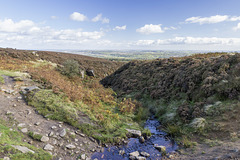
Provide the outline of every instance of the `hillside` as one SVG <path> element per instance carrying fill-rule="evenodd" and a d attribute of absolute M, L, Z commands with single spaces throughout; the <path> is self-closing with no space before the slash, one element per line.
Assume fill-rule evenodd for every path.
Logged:
<path fill-rule="evenodd" d="M 230 144 L 230 142 L 235 142 L 231 145 L 238 148 L 234 143 L 238 144 L 240 136 L 240 84 L 240 54 L 208 53 L 210 54 L 200 54 L 187 57 L 176 58 L 160 59 L 145 61 L 133 61 L 124 65 L 111 75 L 100 81 L 106 87 L 110 87 L 117 92 L 119 97 L 130 97 L 136 99 L 142 103 L 144 108 L 137 114 L 143 119 L 147 116 L 153 114 L 159 119 L 164 126 L 163 129 L 176 139 L 180 141 L 183 146 L 188 147 L 198 144 L 192 153 L 189 149 L 186 154 L 190 156 L 180 156 L 180 159 L 191 159 L 190 157 L 197 159 L 211 159 L 210 156 L 226 156 L 223 154 L 232 153 L 220 144 Z M 219 154 L 213 153 L 214 149 L 219 150 Z M 219 147 L 210 149 L 215 145 Z"/>
<path fill-rule="evenodd" d="M 57 52 L 43 51 L 18 50 L 9 48 L 0 48 L 0 56 L 3 57 L 10 57 L 15 58 L 20 60 L 29 61 L 43 60 L 47 61 L 61 65 L 68 59 L 76 60 L 79 64 L 81 69 L 84 70 L 90 69 L 94 70 L 96 76 L 102 78 L 112 73 L 124 63 L 120 62 L 116 62 L 103 59 L 86 56 L 75 54 Z"/>
<path fill-rule="evenodd" d="M 10 49 L 1 49 L 0 60 L 0 128 L 0 158 L 11 159 L 42 159 L 66 159 L 76 159 L 81 156 L 84 159 L 89 159 L 94 152 L 104 150 L 104 145 L 111 144 L 123 144 L 129 135 L 127 129 L 137 129 L 142 131 L 145 130 L 132 120 L 136 117 L 133 113 L 138 105 L 138 103 L 129 99 L 117 99 L 112 95 L 116 94 L 110 89 L 106 89 L 99 83 L 99 79 L 106 74 L 112 73 L 121 63 L 113 62 L 101 59 L 84 56 L 52 52 L 44 52 L 26 51 Z M 87 74 L 87 67 L 94 70 L 95 76 L 91 76 Z"/>

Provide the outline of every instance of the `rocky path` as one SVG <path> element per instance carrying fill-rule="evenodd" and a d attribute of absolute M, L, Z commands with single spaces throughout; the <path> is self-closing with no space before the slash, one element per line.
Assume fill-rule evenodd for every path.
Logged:
<path fill-rule="evenodd" d="M 75 128 L 61 122 L 57 121 L 50 120 L 36 113 L 33 107 L 29 106 L 25 103 L 24 98 L 19 92 L 21 90 L 25 87 L 37 85 L 29 79 L 24 79 L 22 82 L 14 81 L 14 79 L 10 77 L 4 76 L 5 84 L 0 85 L 0 118 L 9 121 L 13 121 L 13 126 L 11 127 L 17 129 L 25 135 L 24 140 L 25 141 L 39 148 L 42 148 L 47 151 L 51 153 L 54 157 L 54 159 L 68 159 L 66 160 L 76 159 L 80 157 L 80 159 L 90 159 L 91 153 L 95 151 L 100 151 L 101 147 L 95 142 L 95 140 L 88 137 L 81 133 Z M 29 136 L 29 133 L 35 136 Z"/>

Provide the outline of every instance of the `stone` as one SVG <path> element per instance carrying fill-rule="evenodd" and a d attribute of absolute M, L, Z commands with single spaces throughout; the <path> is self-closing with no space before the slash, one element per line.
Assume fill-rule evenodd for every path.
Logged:
<path fill-rule="evenodd" d="M 58 128 L 55 126 L 50 127 L 53 129 L 54 129 Z"/>
<path fill-rule="evenodd" d="M 197 118 L 193 119 L 193 121 L 188 125 L 191 127 L 195 129 L 201 129 L 205 127 L 206 121 L 204 118 Z"/>
<path fill-rule="evenodd" d="M 34 90 L 40 90 L 40 88 L 36 86 L 29 86 L 31 87 L 27 87 L 24 89 L 28 92 L 30 92 Z"/>
<path fill-rule="evenodd" d="M 145 141 L 144 137 L 142 135 L 141 137 L 140 135 L 139 140 L 140 143 L 144 143 Z"/>
<path fill-rule="evenodd" d="M 82 154 L 81 157 L 82 160 L 85 160 L 86 159 L 86 155 L 84 154 Z"/>
<path fill-rule="evenodd" d="M 13 113 L 14 112 L 8 111 L 7 110 L 6 115 L 12 115 Z"/>
<path fill-rule="evenodd" d="M 31 152 L 32 153 L 36 153 L 34 151 L 29 149 L 29 148 L 23 146 L 13 145 L 11 146 L 18 150 L 22 152 L 23 153 Z"/>
<path fill-rule="evenodd" d="M 10 158 L 8 157 L 4 157 L 3 160 L 10 160 Z"/>
<path fill-rule="evenodd" d="M 92 76 L 95 77 L 94 71 L 92 69 L 88 69 L 87 68 L 86 73 L 88 76 Z"/>
<path fill-rule="evenodd" d="M 67 147 L 65 148 L 70 149 L 75 149 L 77 147 L 75 145 L 69 144 L 65 146 Z"/>
<path fill-rule="evenodd" d="M 49 137 L 45 136 L 42 136 L 41 141 L 42 142 L 48 142 L 49 141 Z"/>
<path fill-rule="evenodd" d="M 13 103 L 13 107 L 16 107 L 18 105 L 14 104 Z"/>
<path fill-rule="evenodd" d="M 8 89 L 10 90 L 5 90 L 5 93 L 10 94 L 14 93 L 14 90 Z"/>
<path fill-rule="evenodd" d="M 54 148 L 55 147 L 49 144 L 48 144 L 46 145 L 45 145 L 43 149 L 47 151 L 52 151 Z"/>
<path fill-rule="evenodd" d="M 129 132 L 128 133 L 135 137 L 140 137 L 142 135 L 141 132 L 142 131 L 130 129 L 125 129 Z"/>
<path fill-rule="evenodd" d="M 59 136 L 62 137 L 64 137 L 66 134 L 66 129 L 65 128 L 63 129 L 59 132 Z"/>
<path fill-rule="evenodd" d="M 50 137 L 51 137 L 55 134 L 54 133 L 53 131 L 49 131 L 51 132 L 47 135 Z"/>
<path fill-rule="evenodd" d="M 38 126 L 42 123 L 39 122 L 36 122 L 34 125 Z"/>
<path fill-rule="evenodd" d="M 146 158 L 142 156 L 139 156 L 135 158 L 138 160 L 146 160 Z"/>
<path fill-rule="evenodd" d="M 25 125 L 25 123 L 20 123 L 16 126 L 19 127 L 24 127 Z"/>
<path fill-rule="evenodd" d="M 88 138 L 93 142 L 95 142 L 95 139 L 91 137 Z"/>
<path fill-rule="evenodd" d="M 26 128 L 24 128 L 22 129 L 21 130 L 22 133 L 27 133 L 28 131 L 28 129 Z"/>
<path fill-rule="evenodd" d="M 157 144 L 155 144 L 154 147 L 161 152 L 166 152 L 166 147 L 165 146 L 161 146 L 160 144 L 160 146 Z"/>
<path fill-rule="evenodd" d="M 119 155 L 124 155 L 125 154 L 125 150 L 119 150 Z"/>
<path fill-rule="evenodd" d="M 140 153 L 141 155 L 145 157 L 149 157 L 151 155 L 148 153 L 143 151 L 143 152 Z"/>
<path fill-rule="evenodd" d="M 129 156 L 129 159 L 131 160 L 135 160 L 137 158 L 134 156 Z"/>
<path fill-rule="evenodd" d="M 140 152 L 137 151 L 129 153 L 129 155 L 135 157 L 139 156 L 139 153 Z"/>

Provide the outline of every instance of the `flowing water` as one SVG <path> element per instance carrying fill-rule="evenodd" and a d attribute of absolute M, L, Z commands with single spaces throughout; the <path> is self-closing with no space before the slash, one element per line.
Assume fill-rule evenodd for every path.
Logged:
<path fill-rule="evenodd" d="M 158 150 L 154 148 L 154 144 L 159 144 L 157 145 L 165 146 L 166 148 L 167 153 L 174 151 L 178 148 L 177 144 L 171 139 L 169 137 L 168 138 L 166 133 L 162 131 L 157 129 L 160 125 L 160 123 L 155 119 L 148 119 L 145 124 L 145 128 L 147 128 L 151 131 L 152 135 L 149 139 L 146 139 L 144 143 L 140 143 L 138 138 L 130 138 L 127 145 L 119 146 L 114 146 L 109 148 L 105 148 L 103 153 L 99 153 L 101 152 L 97 152 L 92 155 L 92 159 L 96 158 L 99 160 L 128 160 L 129 158 L 129 153 L 136 151 L 139 151 L 139 153 L 143 151 L 144 151 L 150 154 L 150 157 L 147 158 L 147 160 L 154 160 L 161 159 L 161 154 Z M 119 150 L 124 150 L 126 154 L 122 155 L 119 155 Z"/>

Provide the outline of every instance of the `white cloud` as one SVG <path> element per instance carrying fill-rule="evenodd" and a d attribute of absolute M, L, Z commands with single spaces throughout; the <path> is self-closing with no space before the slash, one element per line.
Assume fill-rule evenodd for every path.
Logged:
<path fill-rule="evenodd" d="M 150 24 L 146 24 L 146 25 L 142 27 L 137 29 L 136 32 L 138 32 L 144 34 L 161 33 L 165 32 L 164 31 L 161 27 L 161 24 L 156 25 Z"/>
<path fill-rule="evenodd" d="M 87 20 L 87 17 L 83 14 L 77 12 L 73 12 L 70 16 L 70 20 L 71 19 L 75 21 L 83 21 Z"/>
<path fill-rule="evenodd" d="M 117 26 L 112 30 L 126 30 L 126 25 L 122 26 Z"/>
<path fill-rule="evenodd" d="M 201 16 L 195 17 L 191 17 L 186 19 L 185 22 L 188 23 L 194 23 L 205 24 L 209 24 L 218 23 L 226 21 L 240 21 L 240 16 L 236 16 L 220 15 L 214 15 L 216 16 L 204 17 L 199 17 Z"/>
<path fill-rule="evenodd" d="M 35 25 L 34 22 L 33 22 L 29 20 L 22 20 L 18 22 L 15 22 L 11 19 L 7 19 L 3 20 L 0 20 L 0 33 L 1 31 L 4 32 L 24 32 L 28 30 L 34 26 Z"/>
<path fill-rule="evenodd" d="M 164 27 L 164 30 L 176 30 L 177 28 L 172 26 L 170 27 Z"/>
<path fill-rule="evenodd" d="M 174 37 L 176 38 L 167 39 L 149 40 L 139 40 L 134 43 L 131 43 L 131 44 L 139 46 L 151 46 L 156 45 L 154 46 L 165 45 L 239 45 L 240 43 L 240 38 L 227 38 L 209 37 Z"/>
<path fill-rule="evenodd" d="M 238 23 L 236 27 L 233 27 L 234 32 L 235 31 L 240 30 L 240 23 Z"/>
<path fill-rule="evenodd" d="M 100 22 L 104 23 L 108 23 L 111 21 L 109 19 L 105 17 L 103 18 L 101 13 L 99 14 L 91 20 L 94 22 L 102 21 Z"/>
<path fill-rule="evenodd" d="M 217 23 L 225 21 L 229 19 L 229 16 L 225 15 L 214 15 L 216 16 L 204 17 L 191 17 L 186 19 L 185 22 L 193 23 L 206 24 Z"/>
<path fill-rule="evenodd" d="M 32 21 L 26 20 L 15 22 L 11 19 L 7 19 L 3 20 L 0 19 L 0 40 L 2 41 L 1 45 L 3 46 L 10 47 L 21 47 L 21 48 L 25 47 L 34 48 L 28 46 L 37 46 L 49 48 L 64 47 L 75 47 L 79 45 L 79 44 L 88 43 L 94 44 L 101 40 L 104 35 L 104 31 L 96 31 L 88 32 L 84 31 L 81 29 L 65 29 L 59 30 L 46 26 L 40 26 Z"/>

